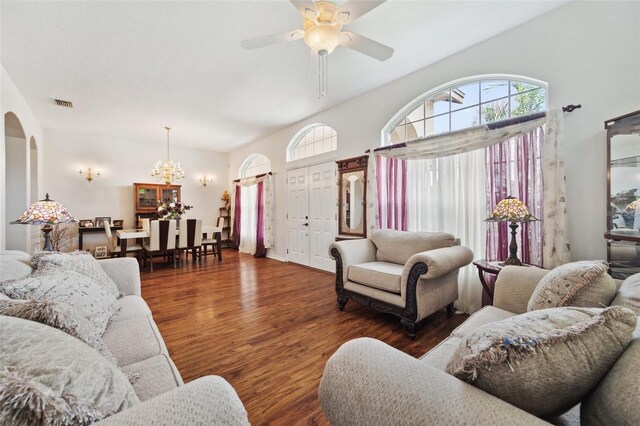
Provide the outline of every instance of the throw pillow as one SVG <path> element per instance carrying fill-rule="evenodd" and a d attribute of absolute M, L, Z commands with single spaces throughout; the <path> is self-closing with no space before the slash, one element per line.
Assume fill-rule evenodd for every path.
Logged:
<path fill-rule="evenodd" d="M 54 265 L 66 270 L 74 271 L 91 279 L 103 286 L 118 299 L 121 295 L 116 284 L 104 271 L 97 260 L 91 254 L 80 251 L 69 253 L 42 251 L 32 255 L 31 262 L 35 268 L 39 269 Z"/>
<path fill-rule="evenodd" d="M 21 279 L 26 277 L 30 275 L 33 271 L 30 265 L 28 265 L 21 261 L 11 258 L 0 257 L 0 282 L 3 282 L 16 279 Z"/>
<path fill-rule="evenodd" d="M 631 276 L 624 280 L 614 299 L 611 303 L 613 305 L 622 306 L 630 309 L 634 311 L 636 315 L 640 315 L 640 273 Z"/>
<path fill-rule="evenodd" d="M 70 335 L 79 339 L 93 348 L 115 365 L 117 365 L 117 361 L 111 352 L 108 350 L 97 331 L 83 316 L 78 314 L 74 308 L 64 303 L 50 300 L 44 300 L 40 301 L 32 300 L 18 300 L 11 299 L 7 300 L 0 300 L 0 315 L 9 316 L 37 322 L 60 330 Z"/>
<path fill-rule="evenodd" d="M 611 307 L 604 309 L 566 307 L 534 311 L 482 326 L 465 336 L 447 365 L 447 372 L 480 388 L 505 401 L 539 417 L 550 417 L 562 414 L 582 400 L 607 372 L 622 353 L 631 340 L 636 323 L 636 316 L 632 311 L 621 307 Z"/>
<path fill-rule="evenodd" d="M 52 300 L 62 302 L 72 306 L 78 313 L 86 318 L 102 337 L 110 319 L 118 310 L 120 306 L 115 296 L 103 286 L 75 271 L 62 269 L 56 267 L 46 268 L 40 267 L 35 273 L 25 279 L 6 282 L 0 285 L 0 291 L 12 298 L 17 299 Z"/>
<path fill-rule="evenodd" d="M 529 311 L 565 306 L 586 307 L 608 307 L 616 293 L 617 289 L 615 282 L 608 274 L 608 264 L 603 261 L 580 261 L 562 265 L 552 270 L 541 279 L 535 289 L 529 301 L 528 306 Z"/>
<path fill-rule="evenodd" d="M 125 375 L 115 366 L 107 361 L 97 352 L 82 342 L 56 329 L 31 321 L 5 316 L 0 316 L 0 417 L 0 424 L 45 424 L 50 425 L 89 424 L 137 404 L 139 400 Z"/>

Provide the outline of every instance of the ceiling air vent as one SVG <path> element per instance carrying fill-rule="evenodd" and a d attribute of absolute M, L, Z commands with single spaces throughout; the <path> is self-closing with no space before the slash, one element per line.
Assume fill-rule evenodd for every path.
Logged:
<path fill-rule="evenodd" d="M 73 106 L 72 102 L 58 99 L 54 99 L 56 105 L 68 108 L 73 108 Z"/>

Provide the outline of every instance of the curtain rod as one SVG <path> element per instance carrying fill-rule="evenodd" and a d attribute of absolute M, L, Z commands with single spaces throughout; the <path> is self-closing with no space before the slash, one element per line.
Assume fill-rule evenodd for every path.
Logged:
<path fill-rule="evenodd" d="M 572 112 L 576 109 L 579 109 L 583 106 L 580 104 L 575 105 L 573 104 L 569 104 L 569 105 L 562 107 L 562 111 L 565 112 Z"/>
<path fill-rule="evenodd" d="M 267 173 L 259 174 L 254 176 L 242 178 L 243 179 L 237 179 L 233 180 L 233 183 L 241 182 L 242 181 L 252 179 L 257 179 L 263 177 L 267 175 L 273 175 L 272 171 Z"/>

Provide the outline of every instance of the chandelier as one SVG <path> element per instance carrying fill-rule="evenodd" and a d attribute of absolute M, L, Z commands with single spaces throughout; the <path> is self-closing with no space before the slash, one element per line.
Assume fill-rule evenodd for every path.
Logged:
<path fill-rule="evenodd" d="M 164 181 L 166 185 L 170 185 L 173 180 L 178 180 L 184 178 L 185 176 L 184 172 L 181 167 L 179 163 L 175 163 L 170 159 L 169 148 L 169 137 L 170 127 L 164 127 L 167 131 L 167 159 L 164 164 L 160 161 L 157 162 L 151 174 L 151 175 L 157 182 Z"/>

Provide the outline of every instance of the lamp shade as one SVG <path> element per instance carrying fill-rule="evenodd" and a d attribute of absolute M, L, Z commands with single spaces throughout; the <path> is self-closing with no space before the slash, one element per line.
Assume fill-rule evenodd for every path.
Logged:
<path fill-rule="evenodd" d="M 75 218 L 71 216 L 67 209 L 61 204 L 53 200 L 49 200 L 49 194 L 46 194 L 46 198 L 33 203 L 28 207 L 16 221 L 11 223 L 15 224 L 50 225 L 65 223 L 69 223 L 78 222 Z"/>
<path fill-rule="evenodd" d="M 487 221 L 500 222 L 502 221 L 517 222 L 530 222 L 539 220 L 530 214 L 529 210 L 523 202 L 512 196 L 508 196 L 508 197 L 500 201 L 495 208 L 490 217 L 485 220 Z"/>

